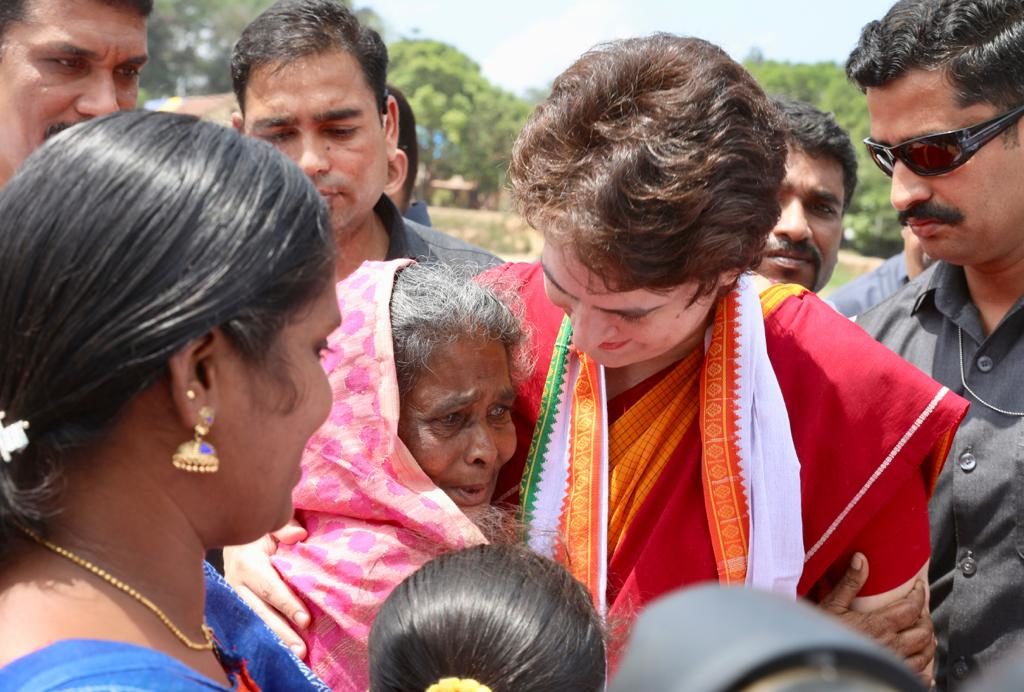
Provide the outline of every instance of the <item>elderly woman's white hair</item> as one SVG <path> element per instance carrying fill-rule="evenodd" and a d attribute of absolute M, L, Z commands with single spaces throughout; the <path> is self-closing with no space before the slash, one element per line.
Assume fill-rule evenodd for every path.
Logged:
<path fill-rule="evenodd" d="M 509 355 L 509 368 L 514 381 L 519 381 L 532 370 L 532 358 L 528 346 L 529 336 L 523 323 L 521 301 L 509 287 L 493 282 L 484 283 L 472 276 L 470 268 L 439 264 L 410 264 L 397 274 L 390 306 L 396 368 L 400 395 L 405 396 L 415 385 L 418 375 L 429 366 L 438 348 L 468 337 L 478 337 L 501 342 Z"/>

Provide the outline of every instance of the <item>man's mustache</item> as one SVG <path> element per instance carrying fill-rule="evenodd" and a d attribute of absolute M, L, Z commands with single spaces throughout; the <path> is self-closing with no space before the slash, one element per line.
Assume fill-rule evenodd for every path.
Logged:
<path fill-rule="evenodd" d="M 906 226 L 911 219 L 928 219 L 951 225 L 957 224 L 963 221 L 963 214 L 957 209 L 925 201 L 899 212 L 898 221 L 901 226 Z"/>
<path fill-rule="evenodd" d="M 820 269 L 822 262 L 822 257 L 817 247 L 808 240 L 802 240 L 795 243 L 785 236 L 777 236 L 773 235 L 769 236 L 766 248 L 766 253 L 784 253 L 796 256 L 814 264 L 816 270 Z"/>

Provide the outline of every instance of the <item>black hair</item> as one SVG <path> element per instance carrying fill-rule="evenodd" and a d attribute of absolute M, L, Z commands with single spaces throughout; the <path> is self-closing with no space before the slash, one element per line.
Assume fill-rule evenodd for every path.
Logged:
<path fill-rule="evenodd" d="M 370 692 L 424 690 L 445 677 L 469 678 L 498 692 L 553 692 L 567 690 L 586 692 L 602 690 L 605 682 L 605 649 L 602 627 L 587 590 L 561 566 L 522 547 L 511 545 L 483 545 L 444 554 L 430 561 L 399 584 L 382 605 L 369 636 Z"/>
<path fill-rule="evenodd" d="M 411 201 L 418 171 L 419 159 L 419 148 L 417 139 L 416 120 L 411 106 L 402 91 L 389 84 L 387 88 L 388 94 L 394 97 L 397 106 L 399 121 L 397 146 L 406 154 L 408 165 L 405 179 L 402 186 L 406 199 Z"/>
<path fill-rule="evenodd" d="M 961 107 L 986 102 L 1008 109 L 1024 103 L 1024 4 L 1018 0 L 899 0 L 882 19 L 868 23 L 863 29 L 858 43 L 846 63 L 847 76 L 863 89 L 883 86 L 914 69 L 932 70 L 941 69 L 956 92 Z"/>
<path fill-rule="evenodd" d="M 73 453 L 102 438 L 128 402 L 167 375 L 167 361 L 185 345 L 219 327 L 244 358 L 267 371 L 277 370 L 276 335 L 328 286 L 333 277 L 334 249 L 327 211 L 319 194 L 301 170 L 269 145 L 192 116 L 128 111 L 88 121 L 57 135 L 34 152 L 0 192 L 0 253 L 6 264 L 0 275 L 0 407 L 8 422 L 29 421 L 29 446 L 0 468 L 0 556 L 14 521 L 43 531 L 65 466 L 81 456 Z"/>
<path fill-rule="evenodd" d="M 848 208 L 857 186 L 857 165 L 856 154 L 849 136 L 837 123 L 833 114 L 824 112 L 808 103 L 775 96 L 772 100 L 783 116 L 788 132 L 788 142 L 797 149 L 813 157 L 831 159 L 840 165 L 843 174 L 844 194 L 843 210 Z"/>
<path fill-rule="evenodd" d="M 31 0 L 1 0 L 0 5 L 0 47 L 2 45 L 8 29 L 13 25 L 24 20 Z M 153 8 L 153 0 L 98 0 L 104 4 L 117 8 L 121 8 L 134 11 L 144 18 L 149 18 Z"/>
<path fill-rule="evenodd" d="M 278 0 L 255 19 L 245 28 L 234 48 L 231 59 L 231 72 L 234 90 L 240 109 L 244 114 L 246 90 L 253 72 L 261 67 L 273 64 L 287 64 L 306 57 L 339 50 L 354 56 L 359 63 L 368 86 L 375 95 L 381 113 L 385 112 L 387 99 L 386 82 L 388 55 L 384 42 L 376 31 L 362 24 L 351 10 L 336 0 Z"/>

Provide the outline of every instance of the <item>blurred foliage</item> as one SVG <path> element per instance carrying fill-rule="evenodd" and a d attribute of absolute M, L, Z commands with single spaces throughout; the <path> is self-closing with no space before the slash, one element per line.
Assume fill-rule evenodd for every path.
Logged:
<path fill-rule="evenodd" d="M 808 102 L 824 111 L 834 113 L 838 123 L 850 134 L 858 160 L 858 185 L 856 193 L 844 218 L 844 225 L 853 232 L 847 244 L 863 254 L 886 257 L 898 252 L 903 248 L 895 212 L 889 203 L 890 179 L 880 172 L 868 156 L 861 140 L 869 135 L 869 120 L 865 98 L 858 88 L 847 80 L 843 67 L 834 63 L 796 64 L 765 60 L 757 51 L 753 51 L 744 64 L 768 93 Z"/>
<path fill-rule="evenodd" d="M 420 147 L 420 160 L 426 171 L 426 180 L 445 179 L 457 174 L 479 183 L 479 192 L 486 198 L 499 192 L 502 188 L 513 141 L 531 111 L 526 101 L 490 83 L 483 75 L 479 66 L 466 55 L 448 44 L 429 39 L 405 39 L 389 46 L 391 61 L 388 81 L 402 90 L 408 99 L 416 116 Z"/>

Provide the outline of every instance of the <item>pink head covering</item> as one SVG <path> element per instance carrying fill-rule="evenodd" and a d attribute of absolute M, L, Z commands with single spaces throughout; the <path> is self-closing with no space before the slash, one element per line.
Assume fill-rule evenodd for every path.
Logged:
<path fill-rule="evenodd" d="M 388 262 L 367 262 L 336 286 L 342 324 L 327 340 L 331 350 L 323 361 L 334 393 L 330 418 L 309 441 L 302 462 L 303 475 L 293 494 L 297 518 L 310 533 L 307 539 L 293 546 L 281 545 L 272 562 L 286 581 L 309 605 L 313 620 L 305 635 L 311 668 L 335 690 L 364 690 L 368 687 L 367 637 L 378 608 L 397 584 L 427 561 L 444 552 L 487 542 L 479 530 L 422 470 L 398 436 L 399 400 L 389 309 L 396 271 L 409 263 L 408 259 Z"/>

